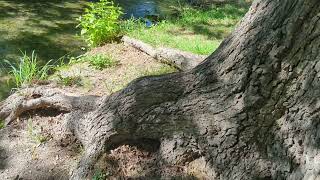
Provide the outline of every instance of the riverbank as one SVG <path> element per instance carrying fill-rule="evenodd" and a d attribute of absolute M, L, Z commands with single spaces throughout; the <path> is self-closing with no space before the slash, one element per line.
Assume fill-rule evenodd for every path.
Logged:
<path fill-rule="evenodd" d="M 203 9 L 191 7 L 180 7 L 178 17 L 164 20 L 159 22 L 148 28 L 144 22 L 134 21 L 128 21 L 126 22 L 127 35 L 134 38 L 139 39 L 156 47 L 168 47 L 203 55 L 208 55 L 214 51 L 219 46 L 223 39 L 229 35 L 236 25 L 248 10 L 248 6 L 230 5 L 223 5 L 217 6 L 213 5 Z"/>

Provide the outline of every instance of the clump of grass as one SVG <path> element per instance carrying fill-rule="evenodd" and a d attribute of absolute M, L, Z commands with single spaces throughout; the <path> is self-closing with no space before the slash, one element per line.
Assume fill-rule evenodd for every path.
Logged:
<path fill-rule="evenodd" d="M 83 85 L 83 81 L 81 76 L 63 76 L 59 74 L 58 75 L 58 79 L 59 77 L 58 83 L 65 86 L 72 86 L 76 85 L 77 86 L 81 86 Z"/>
<path fill-rule="evenodd" d="M 37 56 L 34 51 L 32 51 L 31 56 L 28 56 L 26 52 L 22 53 L 22 57 L 20 57 L 20 62 L 17 64 L 12 63 L 6 60 L 5 62 L 10 66 L 10 70 L 9 73 L 13 76 L 16 87 L 20 87 L 24 85 L 30 84 L 33 80 L 44 80 L 48 77 L 48 73 L 52 67 L 50 64 L 51 60 L 43 66 L 40 66 L 37 60 Z"/>
<path fill-rule="evenodd" d="M 5 127 L 5 121 L 2 119 L 0 119 L 0 129 L 6 128 Z"/>
<path fill-rule="evenodd" d="M 27 125 L 28 134 L 31 139 L 38 144 L 40 144 L 45 143 L 48 139 L 49 138 L 41 134 L 41 132 L 37 132 L 34 127 L 33 124 L 32 120 L 30 119 L 29 118 Z"/>
<path fill-rule="evenodd" d="M 177 69 L 168 65 L 163 65 L 165 66 L 162 66 L 159 68 L 149 70 L 149 69 L 146 70 L 142 72 L 142 76 L 153 76 L 167 74 L 172 73 L 177 71 Z"/>
<path fill-rule="evenodd" d="M 97 170 L 99 171 L 96 171 L 92 179 L 93 180 L 105 180 L 107 177 L 106 173 L 105 175 L 101 170 Z"/>
<path fill-rule="evenodd" d="M 101 70 L 105 68 L 113 67 L 119 64 L 119 61 L 115 60 L 112 56 L 108 55 L 103 55 L 100 54 L 96 55 L 90 55 L 83 57 L 80 61 L 90 62 L 89 63 L 90 65 L 95 68 L 99 70 Z"/>

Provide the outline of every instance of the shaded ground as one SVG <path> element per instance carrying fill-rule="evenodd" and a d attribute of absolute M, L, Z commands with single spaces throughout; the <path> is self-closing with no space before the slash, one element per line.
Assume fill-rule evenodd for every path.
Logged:
<path fill-rule="evenodd" d="M 8 59 L 11 61 L 18 58 L 19 55 L 21 55 L 20 50 L 29 52 L 35 50 L 40 60 L 47 61 L 51 59 L 57 59 L 67 54 L 72 54 L 74 55 L 82 53 L 81 48 L 85 43 L 76 36 L 77 31 L 76 28 L 77 23 L 76 19 L 83 11 L 85 4 L 85 0 L 45 0 L 47 1 L 41 0 L 0 0 L 0 59 Z"/>
<path fill-rule="evenodd" d="M 82 147 L 73 137 L 71 133 L 67 130 L 63 120 L 67 114 L 52 109 L 49 111 L 35 111 L 26 113 L 11 126 L 0 130 L 0 179 L 12 179 L 17 178 L 37 180 L 54 179 L 68 179 L 70 172 L 76 165 L 82 152 Z M 160 63 L 131 47 L 128 47 L 122 44 L 110 44 L 96 49 L 89 54 L 107 54 L 120 61 L 120 65 L 115 67 L 102 70 L 103 71 L 96 70 L 86 64 L 76 64 L 62 68 L 59 73 L 66 76 L 80 76 L 91 85 L 74 85 L 66 87 L 60 84 L 57 78 L 57 74 L 52 77 L 52 86 L 61 86 L 64 90 L 70 94 L 89 94 L 96 95 L 109 94 L 120 89 L 129 82 L 140 76 L 167 73 L 175 70 Z M 148 147 L 143 144 L 134 144 L 121 146 L 104 155 L 97 165 L 94 176 L 97 179 L 141 178 L 143 179 L 165 177 L 179 179 L 194 179 L 191 168 L 167 165 L 162 161 L 160 156 L 157 151 L 158 146 L 157 142 L 153 142 L 154 145 Z"/>

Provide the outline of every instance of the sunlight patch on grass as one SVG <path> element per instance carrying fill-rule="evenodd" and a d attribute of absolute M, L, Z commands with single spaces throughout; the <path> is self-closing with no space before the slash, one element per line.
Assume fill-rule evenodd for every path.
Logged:
<path fill-rule="evenodd" d="M 243 7 L 239 7 L 232 5 L 225 5 L 221 6 L 213 6 L 207 9 L 196 9 L 189 7 L 184 7 L 179 18 L 165 20 L 150 28 L 146 28 L 143 22 L 131 22 L 134 20 L 128 20 L 125 26 L 129 36 L 139 39 L 156 47 L 165 46 L 204 55 L 208 55 L 218 48 L 223 39 L 229 35 L 235 27 L 238 22 L 244 15 L 248 9 Z"/>

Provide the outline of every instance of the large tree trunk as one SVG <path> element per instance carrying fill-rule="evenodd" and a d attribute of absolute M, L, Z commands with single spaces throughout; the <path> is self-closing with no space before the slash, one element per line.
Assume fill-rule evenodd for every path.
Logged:
<path fill-rule="evenodd" d="M 197 169 L 211 179 L 313 179 L 320 178 L 320 49 L 320 0 L 262 0 L 254 2 L 248 13 L 233 34 L 223 42 L 219 49 L 200 65 L 189 71 L 160 76 L 140 78 L 136 80 L 123 90 L 107 97 L 73 97 L 65 95 L 61 92 L 49 93 L 46 87 L 35 88 L 30 98 L 20 98 L 26 93 L 19 93 L 12 96 L 1 106 L 0 117 L 6 118 L 8 122 L 20 115 L 23 111 L 50 106 L 70 112 L 69 120 L 71 129 L 84 146 L 86 152 L 73 174 L 72 179 L 81 179 L 86 177 L 102 152 L 115 147 L 123 142 L 150 139 L 160 142 L 159 150 L 167 163 L 182 164 L 198 162 Z"/>

